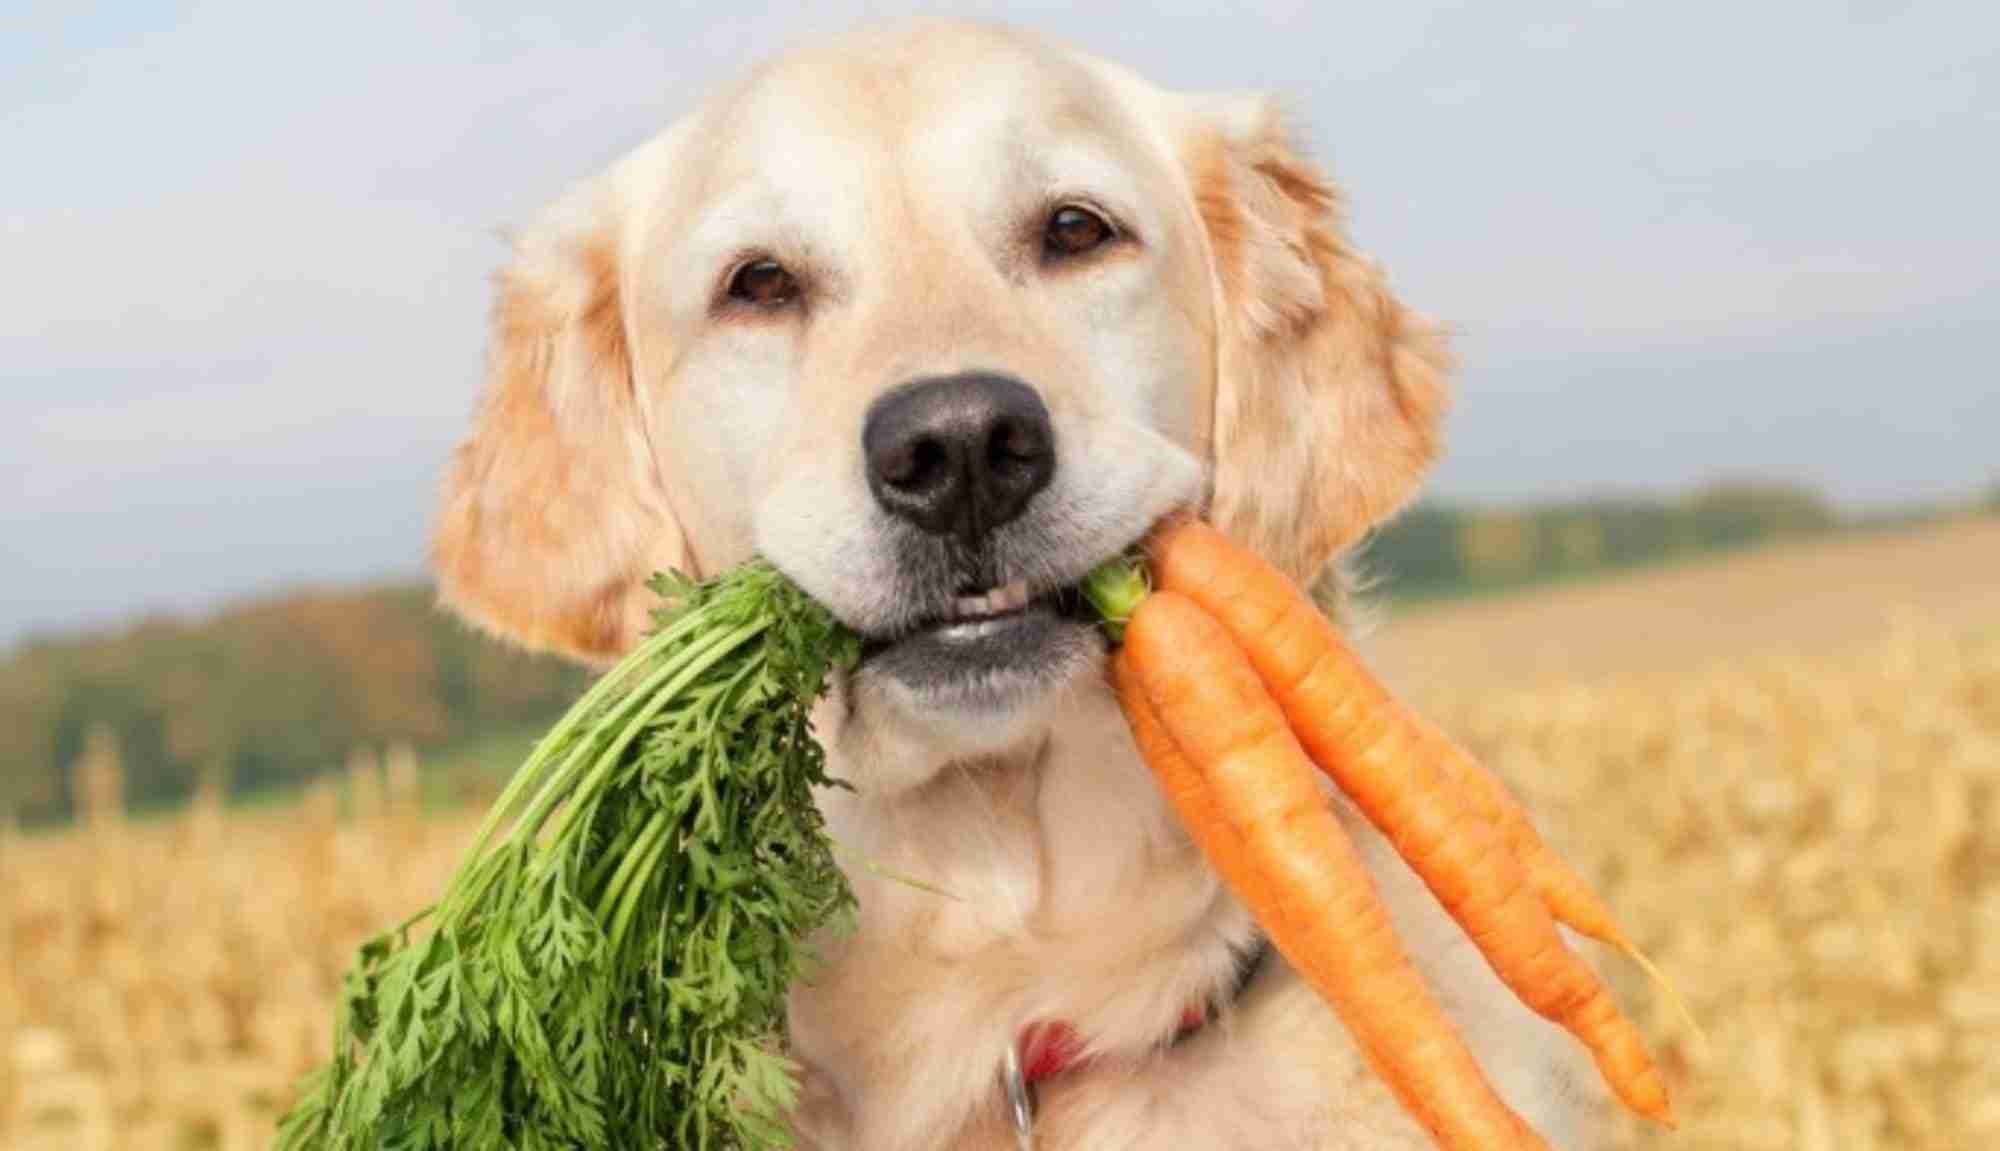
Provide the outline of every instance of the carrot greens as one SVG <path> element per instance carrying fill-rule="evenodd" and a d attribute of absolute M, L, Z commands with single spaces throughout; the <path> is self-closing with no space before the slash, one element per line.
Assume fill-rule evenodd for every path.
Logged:
<path fill-rule="evenodd" d="M 493 808 L 439 902 L 420 917 L 363 944 L 339 992 L 334 1049 L 279 1128 L 279 1151 L 529 1151 L 573 1147 L 762 1148 L 786 1144 L 782 1116 L 795 1097 L 795 1074 L 781 1047 L 786 987 L 808 967 L 808 937 L 851 913 L 854 898 L 836 863 L 811 793 L 830 781 L 808 715 L 835 670 L 858 658 L 858 639 L 766 562 L 751 562 L 703 585 L 669 575 L 654 583 L 667 602 L 647 640 L 592 687 L 535 747 Z"/>

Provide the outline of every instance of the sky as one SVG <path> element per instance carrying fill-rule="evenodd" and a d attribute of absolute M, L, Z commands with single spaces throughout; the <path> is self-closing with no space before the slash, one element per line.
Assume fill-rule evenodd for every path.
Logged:
<path fill-rule="evenodd" d="M 90 5 L 32 0 L 0 16 L 0 643 L 290 585 L 418 575 L 439 467 L 468 420 L 479 381 L 490 276 L 505 257 L 502 231 L 667 124 L 710 86 L 793 41 L 913 10 L 905 5 L 546 4 Z M 1129 64 L 1170 88 L 1272 89 L 1286 97 L 1318 158 L 1350 194 L 1357 241 L 1386 264 L 1402 298 L 1451 324 L 1465 365 L 1433 496 L 1499 502 L 1616 491 L 1670 491 L 1723 475 L 1803 480 L 1856 507 L 1953 496 L 2000 480 L 2000 374 L 1986 348 L 2000 313 L 2000 5 L 1957 3 L 1442 4 L 1411 2 L 1259 5 L 957 4 L 923 10 L 1032 25 Z"/>

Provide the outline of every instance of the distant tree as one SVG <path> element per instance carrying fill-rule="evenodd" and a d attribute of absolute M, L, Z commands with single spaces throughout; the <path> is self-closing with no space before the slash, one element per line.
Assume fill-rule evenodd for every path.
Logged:
<path fill-rule="evenodd" d="M 1602 497 L 1505 508 L 1471 508 L 1428 502 L 1382 528 L 1366 547 L 1366 566 L 1396 595 L 1436 595 L 1653 563 L 1674 556 L 1748 544 L 1773 537 L 1830 530 L 1844 521 L 1818 492 L 1800 485 L 1747 481 L 1712 484 L 1677 499 Z"/>
<path fill-rule="evenodd" d="M 200 781 L 241 790 L 294 786 L 338 767 L 355 746 L 406 742 L 421 749 L 466 739 L 495 727 L 544 723 L 575 697 L 583 674 L 554 660 L 530 657 L 480 637 L 434 610 L 429 588 L 402 587 L 355 591 L 300 593 L 242 604 L 197 622 L 152 620 L 115 632 L 27 644 L 0 661 L 0 782 L 29 820 L 71 813 L 81 794 L 71 772 L 93 728 L 114 736 L 123 754 L 127 799 L 138 807 L 178 802 L 192 795 Z"/>
<path fill-rule="evenodd" d="M 1663 503 L 1632 500 L 1607 500 L 1594 502 L 1591 507 L 1604 528 L 1605 560 L 1610 566 L 1627 567 L 1656 562 L 1683 546 L 1674 511 Z"/>
<path fill-rule="evenodd" d="M 1833 525 L 1838 517 L 1820 493 L 1798 485 L 1748 481 L 1712 484 L 1696 490 L 1682 502 L 1683 509 L 1690 519 L 1696 540 L 1704 548 L 1732 547 L 1773 537 L 1823 530 Z"/>
<path fill-rule="evenodd" d="M 1453 587 L 1463 582 L 1465 574 L 1458 543 L 1462 513 L 1427 502 L 1414 507 L 1379 530 L 1367 543 L 1363 562 L 1370 573 L 1384 580 L 1393 591 L 1404 593 Z"/>
<path fill-rule="evenodd" d="M 61 773 L 55 767 L 53 726 L 44 720 L 55 713 L 56 686 L 17 660 L 0 665 L 0 807 L 7 812 L 44 808 L 59 803 L 62 795 Z"/>
<path fill-rule="evenodd" d="M 1532 570 L 1535 576 L 1565 575 L 1594 570 L 1607 563 L 1607 531 L 1603 517 L 1595 505 L 1588 503 L 1541 506 L 1531 512 L 1534 534 Z"/>
<path fill-rule="evenodd" d="M 1509 510 L 1484 510 L 1461 521 L 1459 545 L 1467 576 L 1475 583 L 1512 583 L 1541 573 L 1537 522 L 1532 512 Z"/>

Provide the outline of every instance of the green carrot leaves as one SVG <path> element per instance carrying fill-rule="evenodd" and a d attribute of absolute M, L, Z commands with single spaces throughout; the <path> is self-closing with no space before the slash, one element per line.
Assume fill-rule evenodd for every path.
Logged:
<path fill-rule="evenodd" d="M 279 1151 L 492 1151 L 614 1146 L 733 1149 L 780 1146 L 796 1087 L 793 1068 L 780 1052 L 786 989 L 801 971 L 812 932 L 841 920 L 853 905 L 811 795 L 830 781 L 808 715 L 833 671 L 858 657 L 858 640 L 768 564 L 750 563 L 706 584 L 662 576 L 655 585 L 667 602 L 649 639 L 588 691 L 532 752 L 489 815 L 469 856 L 425 921 L 383 934 L 361 947 L 338 1000 L 335 1049 L 279 1128 Z"/>

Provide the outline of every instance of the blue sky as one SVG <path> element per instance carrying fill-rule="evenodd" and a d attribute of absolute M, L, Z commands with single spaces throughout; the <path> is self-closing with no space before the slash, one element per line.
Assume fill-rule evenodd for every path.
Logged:
<path fill-rule="evenodd" d="M 488 276 L 504 255 L 498 232 L 663 125 L 708 85 L 789 41 L 909 7 L 818 4 L 738 13 L 723 5 L 490 4 L 475 12 L 418 4 L 31 5 L 0 16 L 0 641 L 292 583 L 417 573 L 435 477 L 477 390 Z M 1580 5 L 1311 4 L 1172 8 L 1025 4 L 930 7 L 1042 26 L 1180 87 L 1270 88 L 1288 95 L 1320 157 L 1352 195 L 1355 231 L 1412 303 L 1453 323 L 1465 362 L 1449 455 L 1431 490 L 1440 496 L 1512 501 L 1608 489 L 1670 489 L 1726 473 L 1805 479 L 1856 505 L 1963 493 L 2000 478 L 2000 375 L 1983 347 L 2000 315 L 2000 6 L 1813 2 Z"/>

